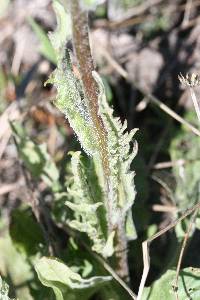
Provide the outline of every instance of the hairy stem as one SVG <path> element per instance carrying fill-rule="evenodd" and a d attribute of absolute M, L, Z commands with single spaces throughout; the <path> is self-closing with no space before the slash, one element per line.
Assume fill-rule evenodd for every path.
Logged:
<path fill-rule="evenodd" d="M 112 199 L 109 199 L 111 194 L 110 191 L 110 181 L 109 177 L 110 173 L 108 153 L 107 146 L 107 133 L 102 120 L 98 112 L 99 109 L 98 104 L 98 87 L 92 75 L 92 71 L 94 70 L 93 60 L 92 59 L 89 40 L 88 25 L 88 18 L 87 13 L 81 10 L 79 0 L 70 0 L 70 6 L 72 23 L 73 39 L 73 45 L 75 52 L 79 71 L 82 82 L 85 95 L 88 102 L 87 104 L 89 109 L 93 124 L 95 130 L 98 138 L 99 146 L 99 152 L 103 168 L 104 175 L 106 184 L 107 198 L 107 204 L 106 202 L 108 216 L 109 230 L 111 233 L 114 230 L 116 233 L 116 237 L 115 241 L 116 245 L 116 254 L 115 256 L 116 260 L 114 268 L 121 278 L 128 279 L 127 251 L 126 253 L 127 243 L 125 235 L 124 223 L 119 221 L 117 227 L 111 223 L 113 211 L 112 206 Z"/>
<path fill-rule="evenodd" d="M 79 70 L 82 82 L 85 95 L 88 102 L 88 107 L 91 115 L 92 121 L 98 137 L 100 152 L 101 157 L 105 174 L 109 176 L 109 167 L 107 149 L 106 143 L 107 135 L 103 123 L 98 113 L 98 88 L 96 82 L 93 77 L 92 74 L 94 67 L 90 49 L 88 30 L 88 22 L 87 13 L 82 11 L 79 4 L 80 1 L 76 0 L 71 0 L 71 15 L 72 19 L 73 39 L 73 44 L 76 55 Z"/>

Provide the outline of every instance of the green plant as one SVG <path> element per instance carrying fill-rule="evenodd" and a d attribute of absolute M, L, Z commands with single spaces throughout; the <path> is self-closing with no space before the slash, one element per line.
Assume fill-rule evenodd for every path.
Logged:
<path fill-rule="evenodd" d="M 54 52 L 56 57 L 57 67 L 47 82 L 54 84 L 57 90 L 57 96 L 54 103 L 64 114 L 69 121 L 86 155 L 77 152 L 71 153 L 71 174 L 68 178 L 66 187 L 60 186 L 58 171 L 48 155 L 44 145 L 39 146 L 30 140 L 22 127 L 16 123 L 11 124 L 18 151 L 27 168 L 36 179 L 42 178 L 54 192 L 56 197 L 56 205 L 60 204 L 62 208 L 67 213 L 58 218 L 53 212 L 53 217 L 65 227 L 69 226 L 73 231 L 82 233 L 81 238 L 85 243 L 89 241 L 90 249 L 99 254 L 111 264 L 116 273 L 125 280 L 129 282 L 129 275 L 127 259 L 127 240 L 136 239 L 136 234 L 131 213 L 131 208 L 135 199 L 134 172 L 130 171 L 130 165 L 137 152 L 137 143 L 130 144 L 136 131 L 134 129 L 128 134 L 126 120 L 123 125 L 119 118 L 113 117 L 113 111 L 107 103 L 104 85 L 99 75 L 94 69 L 90 52 L 87 23 L 87 11 L 82 11 L 78 1 L 71 1 L 70 9 L 74 47 L 79 68 L 80 78 L 75 75 L 72 68 L 71 55 L 66 45 L 71 33 L 70 29 L 67 25 L 68 16 L 63 6 L 57 0 L 53 3 L 57 16 L 58 27 L 55 32 L 49 35 L 53 48 L 49 44 L 40 28 L 31 20 L 31 24 L 45 46 L 42 53 L 54 62 Z M 71 289 L 72 297 L 77 297 L 85 287 L 89 292 L 84 294 L 88 299 L 99 285 L 110 281 L 111 277 L 105 276 L 93 277 L 85 279 L 61 262 L 43 257 L 35 262 L 35 267 L 41 282 L 45 285 L 53 288 L 57 299 L 70 299 L 68 288 Z M 18 246 L 25 243 L 11 227 L 11 236 Z M 55 274 L 61 272 L 62 268 L 67 277 L 64 283 L 64 277 L 59 275 L 59 279 L 54 279 Z M 77 294 L 73 290 L 74 286 L 70 282 L 73 278 L 76 282 Z M 52 264 L 57 270 L 51 274 Z M 101 267 L 96 268 L 102 275 Z M 27 248 L 22 246 L 23 251 L 27 252 Z M 54 283 L 55 281 L 60 282 L 57 287 Z M 46 53 L 50 48 L 50 56 Z M 64 284 L 65 288 L 60 288 Z"/>
<path fill-rule="evenodd" d="M 57 66 L 45 84 L 53 84 L 56 89 L 57 94 L 54 104 L 64 115 L 71 125 L 83 151 L 69 152 L 70 160 L 66 166 L 65 180 L 61 176 L 53 158 L 49 155 L 45 144 L 39 145 L 29 137 L 26 130 L 17 122 L 12 122 L 11 127 L 19 155 L 25 167 L 24 174 L 31 195 L 29 203 L 24 204 L 12 213 L 10 227 L 10 236 L 15 247 L 22 255 L 24 264 L 28 270 L 26 276 L 29 298 L 40 300 L 75 300 L 81 298 L 87 300 L 95 298 L 106 300 L 136 299 L 136 295 L 127 287 L 130 283 L 129 268 L 127 256 L 128 242 L 137 238 L 137 235 L 132 216 L 132 210 L 136 194 L 134 182 L 134 173 L 131 169 L 131 165 L 137 153 L 137 143 L 133 140 L 137 129 L 128 132 L 126 120 L 123 125 L 119 118 L 114 117 L 114 112 L 107 102 L 104 84 L 100 76 L 94 69 L 89 42 L 88 32 L 87 9 L 92 9 L 98 5 L 98 1 L 86 1 L 70 0 L 70 6 L 62 5 L 60 1 L 54 0 L 53 5 L 57 18 L 58 28 L 47 37 L 43 30 L 31 19 L 30 24 L 40 40 L 42 46 L 40 50 L 43 55 Z M 172 299 L 174 295 L 171 282 L 177 273 L 170 269 L 149 287 L 145 289 L 141 299 Z M 187 268 L 180 273 L 179 282 L 180 299 L 185 299 L 188 295 L 198 300 L 199 294 L 198 282 L 199 278 L 199 270 Z M 182 181 L 178 181 L 178 171 L 174 167 L 174 172 L 177 179 L 177 185 L 175 194 L 178 208 L 188 208 L 187 196 L 193 194 L 200 177 L 194 179 L 189 189 Z M 46 203 L 43 198 L 44 194 L 38 195 L 33 188 L 41 181 L 45 184 L 47 192 L 53 197 L 51 203 Z M 74 72 L 73 55 L 66 47 L 67 42 L 72 38 L 78 71 Z M 194 168 L 198 168 L 197 152 L 187 150 L 188 157 L 196 161 Z M 177 154 L 177 145 L 174 140 L 171 150 L 171 155 L 175 160 L 179 158 Z M 64 235 L 65 245 L 60 245 L 60 230 Z M 155 226 L 149 226 L 147 231 L 155 230 Z M 188 292 L 185 287 L 184 282 L 191 288 Z M 9 278 L 9 272 L 5 272 L 4 277 Z M 188 169 L 188 177 L 194 172 Z M 195 193 L 193 204 L 197 201 Z M 33 179 L 30 184 L 30 173 Z M 16 288 L 16 296 L 20 295 Z M 2 241 L 6 241 L 6 236 Z"/>

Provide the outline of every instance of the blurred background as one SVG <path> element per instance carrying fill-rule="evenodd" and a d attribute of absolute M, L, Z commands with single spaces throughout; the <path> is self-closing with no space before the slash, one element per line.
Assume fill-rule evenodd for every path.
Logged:
<path fill-rule="evenodd" d="M 200 146 L 199 137 L 171 117 L 158 106 L 161 101 L 187 121 L 200 130 L 188 90 L 180 85 L 177 74 L 194 72 L 198 74 L 200 67 L 200 0 L 104 0 L 94 2 L 93 10 L 89 13 L 90 37 L 94 62 L 105 83 L 108 101 L 122 121 L 127 119 L 129 129 L 139 128 L 136 138 L 139 146 L 139 152 L 131 167 L 136 173 L 135 180 L 137 195 L 133 209 L 133 215 L 137 231 L 138 238 L 129 244 L 129 255 L 131 276 L 134 289 L 139 285 L 142 268 L 141 242 L 169 224 L 173 220 L 185 209 L 193 206 L 199 200 L 200 166 Z M 38 145 L 46 144 L 47 153 L 55 163 L 59 171 L 60 181 L 64 180 L 68 167 L 67 151 L 81 149 L 67 121 L 53 104 L 57 91 L 49 85 L 43 85 L 55 67 L 55 57 L 48 38 L 48 32 L 56 28 L 56 20 L 50 0 L 0 0 L 0 156 L 0 274 L 6 277 L 13 288 L 18 287 L 20 299 L 32 299 L 27 286 L 32 276 L 29 269 L 12 246 L 8 233 L 13 228 L 16 236 L 15 219 L 19 208 L 27 205 L 30 190 L 36 194 L 40 194 L 46 206 L 51 207 L 54 196 L 46 181 L 40 178 L 30 179 L 25 173 L 22 159 L 16 146 L 16 137 L 13 137 L 9 122 L 15 120 L 19 121 L 29 138 Z M 152 244 L 151 253 L 152 265 L 148 281 L 148 285 L 174 262 L 177 257 L 187 220 L 184 223 L 162 236 Z M 200 267 L 199 249 L 200 245 L 199 222 L 197 228 L 193 233 L 189 242 L 183 265 Z M 200 87 L 195 88 L 196 96 L 200 96 Z M 152 101 L 152 95 L 156 97 L 156 101 Z M 28 155 L 35 155 L 30 151 Z M 24 218 L 18 215 L 19 220 Z M 62 232 L 59 237 L 62 241 Z M 68 46 L 72 48 L 70 41 Z"/>

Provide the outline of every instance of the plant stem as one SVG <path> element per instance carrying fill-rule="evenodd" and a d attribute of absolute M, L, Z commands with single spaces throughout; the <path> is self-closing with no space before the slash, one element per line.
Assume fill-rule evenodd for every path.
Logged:
<path fill-rule="evenodd" d="M 197 117 L 200 123 L 200 109 L 199 104 L 196 97 L 193 87 L 190 87 L 190 91 L 191 97 L 193 101 L 193 103 L 197 116 Z"/>
<path fill-rule="evenodd" d="M 78 67 L 83 85 L 84 92 L 88 103 L 88 107 L 91 115 L 92 121 L 98 137 L 100 152 L 101 157 L 105 174 L 109 176 L 109 167 L 107 149 L 107 134 L 102 121 L 98 113 L 98 87 L 92 75 L 94 68 L 93 62 L 90 49 L 88 29 L 88 18 L 87 13 L 82 11 L 79 4 L 80 1 L 76 0 L 71 0 L 71 12 L 73 35 L 73 44 L 78 64 Z"/>
<path fill-rule="evenodd" d="M 90 47 L 88 28 L 88 16 L 86 12 L 81 10 L 80 4 L 80 0 L 70 0 L 70 5 L 72 24 L 73 40 L 73 44 L 76 56 L 79 71 L 83 86 L 85 96 L 87 100 L 87 103 L 95 131 L 97 135 L 99 146 L 99 153 L 102 163 L 106 187 L 105 187 L 107 195 L 107 201 L 106 205 L 108 216 L 108 232 L 116 231 L 115 241 L 116 249 L 115 247 L 116 252 L 115 256 L 116 260 L 114 268 L 120 277 L 125 279 L 129 278 L 128 274 L 127 253 L 126 251 L 127 247 L 127 241 L 125 235 L 124 223 L 119 221 L 117 225 L 113 225 L 111 221 L 113 212 L 112 205 L 113 199 L 110 199 L 112 195 L 110 191 L 111 187 L 110 180 L 110 170 L 108 154 L 107 139 L 107 133 L 100 115 L 99 114 L 98 93 L 99 93 L 97 84 L 92 75 L 94 68 Z"/>

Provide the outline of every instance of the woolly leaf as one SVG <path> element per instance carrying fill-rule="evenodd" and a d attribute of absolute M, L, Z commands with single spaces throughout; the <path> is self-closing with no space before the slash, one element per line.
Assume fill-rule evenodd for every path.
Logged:
<path fill-rule="evenodd" d="M 55 0 L 53 2 L 53 8 L 56 14 L 57 22 L 57 28 L 53 33 L 49 33 L 49 37 L 56 54 L 58 61 L 62 55 L 63 58 L 63 56 L 67 40 L 71 37 L 71 20 L 69 15 L 66 11 L 63 6 L 59 1 Z"/>
<path fill-rule="evenodd" d="M 110 195 L 108 195 L 109 200 L 109 204 L 112 208 L 113 214 L 112 224 L 116 224 L 120 219 L 125 220 L 127 216 L 127 212 L 131 209 L 135 198 L 134 173 L 130 171 L 130 165 L 133 159 L 137 153 L 137 145 L 135 142 L 132 149 L 130 149 L 130 144 L 137 129 L 135 129 L 129 132 L 125 132 L 127 128 L 127 124 L 126 120 L 123 125 L 119 118 L 113 118 L 113 110 L 109 106 L 106 100 L 105 89 L 102 81 L 99 75 L 95 72 L 93 72 L 93 75 L 98 84 L 99 88 L 99 114 L 101 115 L 104 125 L 106 129 L 108 138 L 107 139 L 109 160 L 110 174 L 109 180 L 110 186 L 109 191 Z M 129 239 L 130 237 L 130 225 L 129 227 Z M 133 234 L 132 238 L 135 238 L 135 234 Z M 129 217 L 129 225 L 130 223 L 130 215 Z"/>
<path fill-rule="evenodd" d="M 99 136 L 96 132 L 88 104 L 88 99 L 85 99 L 81 81 L 73 74 L 69 52 L 65 50 L 64 38 L 59 44 L 62 49 L 58 52 L 58 61 L 57 68 L 52 75 L 48 82 L 52 82 L 57 89 L 57 96 L 54 104 L 64 113 L 86 153 L 91 157 L 89 166 L 84 160 L 80 158 L 80 153 L 74 153 L 71 160 L 73 176 L 73 184 L 68 187 L 68 193 L 66 205 L 70 208 L 73 217 L 70 215 L 67 221 L 70 226 L 77 230 L 87 233 L 90 239 L 94 243 L 92 249 L 106 256 L 110 256 L 114 252 L 113 243 L 115 234 L 111 228 L 117 228 L 119 223 L 123 224 L 125 232 L 125 223 L 126 225 L 128 239 L 134 239 L 136 236 L 131 214 L 129 212 L 133 204 L 135 196 L 134 180 L 134 172 L 130 172 L 130 165 L 137 152 L 137 146 L 136 142 L 131 150 L 130 143 L 136 131 L 126 132 L 127 126 L 127 121 L 122 124 L 119 118 L 113 118 L 113 111 L 109 106 L 107 102 L 103 82 L 97 73 L 93 71 L 93 75 L 99 87 L 99 93 L 98 97 L 99 107 L 99 117 L 103 123 L 107 137 L 106 146 L 108 154 L 108 161 L 109 173 L 106 179 L 102 166 L 99 144 L 100 146 Z M 59 35 L 59 26 L 52 42 L 54 46 Z"/>
<path fill-rule="evenodd" d="M 80 83 L 74 75 L 72 71 L 71 66 L 70 57 L 68 52 L 66 52 L 65 61 L 59 60 L 57 69 L 54 72 L 50 78 L 46 83 L 53 83 L 57 90 L 57 95 L 56 99 L 54 103 L 64 114 L 69 121 L 71 126 L 76 134 L 81 144 L 85 151 L 88 155 L 92 155 L 97 152 L 98 147 L 98 143 L 91 118 L 87 106 L 87 102 L 84 98 Z"/>
<path fill-rule="evenodd" d="M 57 300 L 70 300 L 79 299 L 79 297 L 84 300 L 89 299 L 98 289 L 103 284 L 111 280 L 111 277 L 107 276 L 100 276 L 92 277 L 88 279 L 83 279 L 79 274 L 75 272 L 62 262 L 54 258 L 41 257 L 43 258 L 39 259 L 35 266 L 36 271 L 39 279 L 42 283 L 44 285 L 52 288 L 55 294 Z"/>
<path fill-rule="evenodd" d="M 71 165 L 72 163 L 73 180 L 73 184 L 68 188 L 68 192 L 69 198 L 71 195 L 72 201 L 66 201 L 66 205 L 73 211 L 74 215 L 74 220 L 68 220 L 68 224 L 73 228 L 82 232 L 85 232 L 93 242 L 93 246 L 92 249 L 99 253 L 103 254 L 106 257 L 112 255 L 114 250 L 113 245 L 114 234 L 113 233 L 108 237 L 107 231 L 106 212 L 103 204 L 104 198 L 96 176 L 93 161 L 89 162 L 88 160 L 81 157 L 80 152 L 76 152 L 72 154 Z"/>

